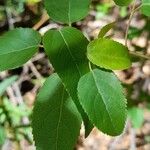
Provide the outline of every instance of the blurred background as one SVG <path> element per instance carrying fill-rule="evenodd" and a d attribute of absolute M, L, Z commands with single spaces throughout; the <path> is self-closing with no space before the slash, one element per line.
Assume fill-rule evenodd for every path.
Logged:
<path fill-rule="evenodd" d="M 5 150 L 35 150 L 32 133 L 31 124 L 32 110 L 35 98 L 38 91 L 47 77 L 52 74 L 54 70 L 45 55 L 42 46 L 38 52 L 30 61 L 20 68 L 4 72 L 0 72 L 0 149 Z M 150 150 L 150 60 L 139 57 L 132 57 L 133 63 L 132 68 L 122 71 L 117 71 L 115 72 L 121 81 L 124 87 L 124 92 L 127 98 L 128 116 L 125 129 L 123 134 L 117 137 L 112 137 L 105 135 L 96 129 L 94 129 L 87 139 L 84 139 L 84 130 L 81 128 L 81 134 L 75 149 L 78 150 L 129 150 L 127 149 L 136 150 Z M 0 0 L 0 36 L 4 34 L 6 31 L 11 30 L 17 27 L 30 27 L 36 29 L 43 35 L 49 29 L 61 27 L 62 25 L 56 23 L 49 19 L 44 8 L 42 0 Z M 127 26 L 129 16 L 131 11 L 131 7 L 118 7 L 110 0 L 93 0 L 89 14 L 84 20 L 73 24 L 73 26 L 83 31 L 85 35 L 88 39 L 92 39 L 96 38 L 101 28 L 105 25 L 114 21 L 116 21 L 116 27 L 107 34 L 113 38 L 113 39 L 124 44 L 125 31 Z M 129 49 L 132 51 L 136 51 L 141 55 L 150 56 L 150 18 L 143 16 L 140 11 L 135 13 L 130 26 L 128 37 Z M 138 7 L 141 1 L 137 1 L 137 5 Z"/>

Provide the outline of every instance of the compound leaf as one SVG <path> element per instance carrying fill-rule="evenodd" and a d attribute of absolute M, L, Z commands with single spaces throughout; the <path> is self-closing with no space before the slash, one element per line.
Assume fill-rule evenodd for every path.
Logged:
<path fill-rule="evenodd" d="M 79 82 L 78 87 L 78 96 L 81 104 L 88 115 L 93 124 L 99 129 L 103 132 L 109 135 L 114 136 L 121 134 L 124 128 L 126 117 L 127 112 L 126 111 L 126 100 L 123 93 L 121 84 L 113 73 L 100 70 L 96 69 L 94 69 L 94 70 L 87 74 L 82 77 Z"/>
<path fill-rule="evenodd" d="M 57 74 L 52 74 L 46 81 L 40 91 L 37 97 L 34 108 L 33 113 L 33 120 L 32 124 L 33 130 L 33 134 L 35 142 L 37 149 L 44 150 L 72 150 L 74 147 L 77 141 L 80 130 L 81 124 L 81 117 L 74 103 L 71 98 L 70 98 L 61 81 Z"/>

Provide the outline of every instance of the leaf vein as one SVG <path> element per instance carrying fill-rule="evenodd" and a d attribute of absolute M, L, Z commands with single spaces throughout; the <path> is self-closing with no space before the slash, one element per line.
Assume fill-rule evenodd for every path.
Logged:
<path fill-rule="evenodd" d="M 59 117 L 57 126 L 56 131 L 56 150 L 58 150 L 58 140 L 59 132 L 59 128 L 62 116 L 63 104 L 64 95 L 65 91 L 63 87 L 62 98 L 60 104 L 60 106 Z"/>
<path fill-rule="evenodd" d="M 104 95 L 101 95 L 102 99 L 102 101 L 104 104 L 109 117 L 112 124 L 114 130 L 116 131 L 115 127 L 114 127 L 112 119 L 108 110 L 107 105 L 103 99 L 104 99 L 103 96 Z M 93 78 L 98 92 L 98 94 L 102 93 L 98 87 L 96 79 L 93 71 L 92 72 Z"/>
<path fill-rule="evenodd" d="M 61 31 L 60 29 L 59 32 L 61 36 L 64 41 L 67 48 L 70 54 L 70 56 L 71 56 L 74 63 L 77 69 L 80 76 L 82 76 L 78 65 L 76 62 L 76 61 L 72 54 L 68 44 L 62 32 Z"/>

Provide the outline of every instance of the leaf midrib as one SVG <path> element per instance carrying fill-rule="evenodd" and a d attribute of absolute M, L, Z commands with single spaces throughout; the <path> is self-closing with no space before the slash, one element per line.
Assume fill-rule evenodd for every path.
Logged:
<path fill-rule="evenodd" d="M 37 45 L 33 45 L 35 46 L 30 46 L 25 48 L 13 51 L 11 49 L 11 52 L 4 53 L 0 54 L 0 56 L 9 54 L 17 52 L 20 52 L 31 48 L 35 48 L 39 46 Z"/>
<path fill-rule="evenodd" d="M 76 62 L 75 58 L 73 56 L 73 54 L 72 54 L 68 44 L 62 32 L 61 31 L 60 29 L 59 32 L 66 46 L 71 57 L 75 65 L 80 76 L 81 77 L 82 76 L 78 65 Z"/>
<path fill-rule="evenodd" d="M 58 150 L 58 143 L 59 129 L 62 116 L 63 105 L 64 97 L 65 90 L 63 87 L 62 98 L 60 104 L 59 116 L 58 121 L 57 127 L 56 130 L 56 148 L 55 146 L 56 150 Z"/>
<path fill-rule="evenodd" d="M 115 56 L 117 57 L 113 56 L 108 55 L 110 56 L 106 55 L 98 55 L 105 58 L 119 60 L 124 61 L 128 61 L 128 59 L 124 57 L 118 56 L 119 57 Z M 90 57 L 91 57 L 90 53 L 89 56 Z M 93 58 L 93 57 L 92 56 L 92 58 Z"/>
<path fill-rule="evenodd" d="M 109 117 L 113 127 L 113 128 L 116 133 L 116 130 L 113 124 L 113 122 L 110 116 L 110 114 L 108 110 L 107 106 L 104 100 L 103 100 L 104 98 L 102 97 L 104 96 L 100 94 L 101 92 L 99 88 L 98 87 L 95 75 L 94 74 L 93 69 L 92 72 L 91 70 L 92 74 L 96 87 L 99 94 L 102 98 L 102 100 L 104 104 Z"/>
<path fill-rule="evenodd" d="M 69 25 L 71 22 L 70 9 L 71 5 L 71 1 L 69 0 L 68 7 L 68 21 Z"/>

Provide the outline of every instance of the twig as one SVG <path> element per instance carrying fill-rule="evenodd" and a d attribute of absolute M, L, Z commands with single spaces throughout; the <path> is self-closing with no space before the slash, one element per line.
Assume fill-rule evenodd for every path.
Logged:
<path fill-rule="evenodd" d="M 142 5 L 140 5 L 136 8 L 135 9 L 136 5 L 136 0 L 135 0 L 133 4 L 133 6 L 131 10 L 131 12 L 127 26 L 126 32 L 125 35 L 125 46 L 129 47 L 128 46 L 128 42 L 127 44 L 128 40 L 127 42 L 128 36 L 128 34 L 130 26 L 134 13 L 141 8 Z M 132 51 L 128 52 L 132 55 L 146 59 L 150 60 L 150 56 L 145 55 L 137 52 L 130 52 Z"/>
<path fill-rule="evenodd" d="M 16 95 L 16 99 L 18 103 L 18 104 L 22 104 L 23 103 L 23 99 L 21 94 L 20 89 L 17 82 L 15 82 L 12 87 L 13 87 L 14 90 Z"/>
<path fill-rule="evenodd" d="M 8 20 L 9 29 L 12 30 L 10 29 L 14 29 L 14 21 L 12 17 L 12 12 L 11 14 L 10 8 L 6 7 L 6 12 Z"/>
<path fill-rule="evenodd" d="M 136 8 L 134 9 L 134 13 L 139 10 L 142 6 L 142 4 L 141 4 Z"/>
<path fill-rule="evenodd" d="M 13 90 L 15 94 L 15 103 L 20 105 L 24 103 L 21 93 L 18 82 L 15 82 L 12 86 Z M 22 118 L 23 124 L 25 124 L 29 123 L 29 121 L 28 116 L 27 118 L 26 116 Z"/>
<path fill-rule="evenodd" d="M 150 60 L 150 56 L 145 55 L 139 52 L 134 52 L 130 51 L 129 53 L 132 55 L 146 59 Z"/>
<path fill-rule="evenodd" d="M 136 0 L 135 0 L 133 4 L 133 6 L 131 10 L 131 12 L 127 26 L 126 32 L 125 35 L 125 46 L 127 46 L 127 42 L 129 29 L 132 19 L 133 16 L 135 12 L 136 2 Z"/>
<path fill-rule="evenodd" d="M 9 97 L 11 101 L 14 105 L 17 105 L 16 98 L 13 90 L 12 87 L 8 87 L 7 90 L 6 90 Z"/>
<path fill-rule="evenodd" d="M 43 15 L 42 16 L 42 17 L 38 23 L 33 26 L 34 31 L 35 30 L 38 30 L 43 24 L 49 20 L 49 17 L 45 11 Z"/>
<path fill-rule="evenodd" d="M 40 53 L 38 54 L 30 60 L 33 62 L 37 61 L 45 57 L 45 53 Z"/>
<path fill-rule="evenodd" d="M 34 65 L 31 61 L 28 61 L 27 65 L 29 66 L 36 77 L 37 79 L 41 80 L 42 78 L 41 74 L 40 74 Z"/>
<path fill-rule="evenodd" d="M 130 132 L 130 139 L 131 143 L 130 148 L 132 150 L 136 150 L 136 136 L 135 129 L 131 127 Z"/>

